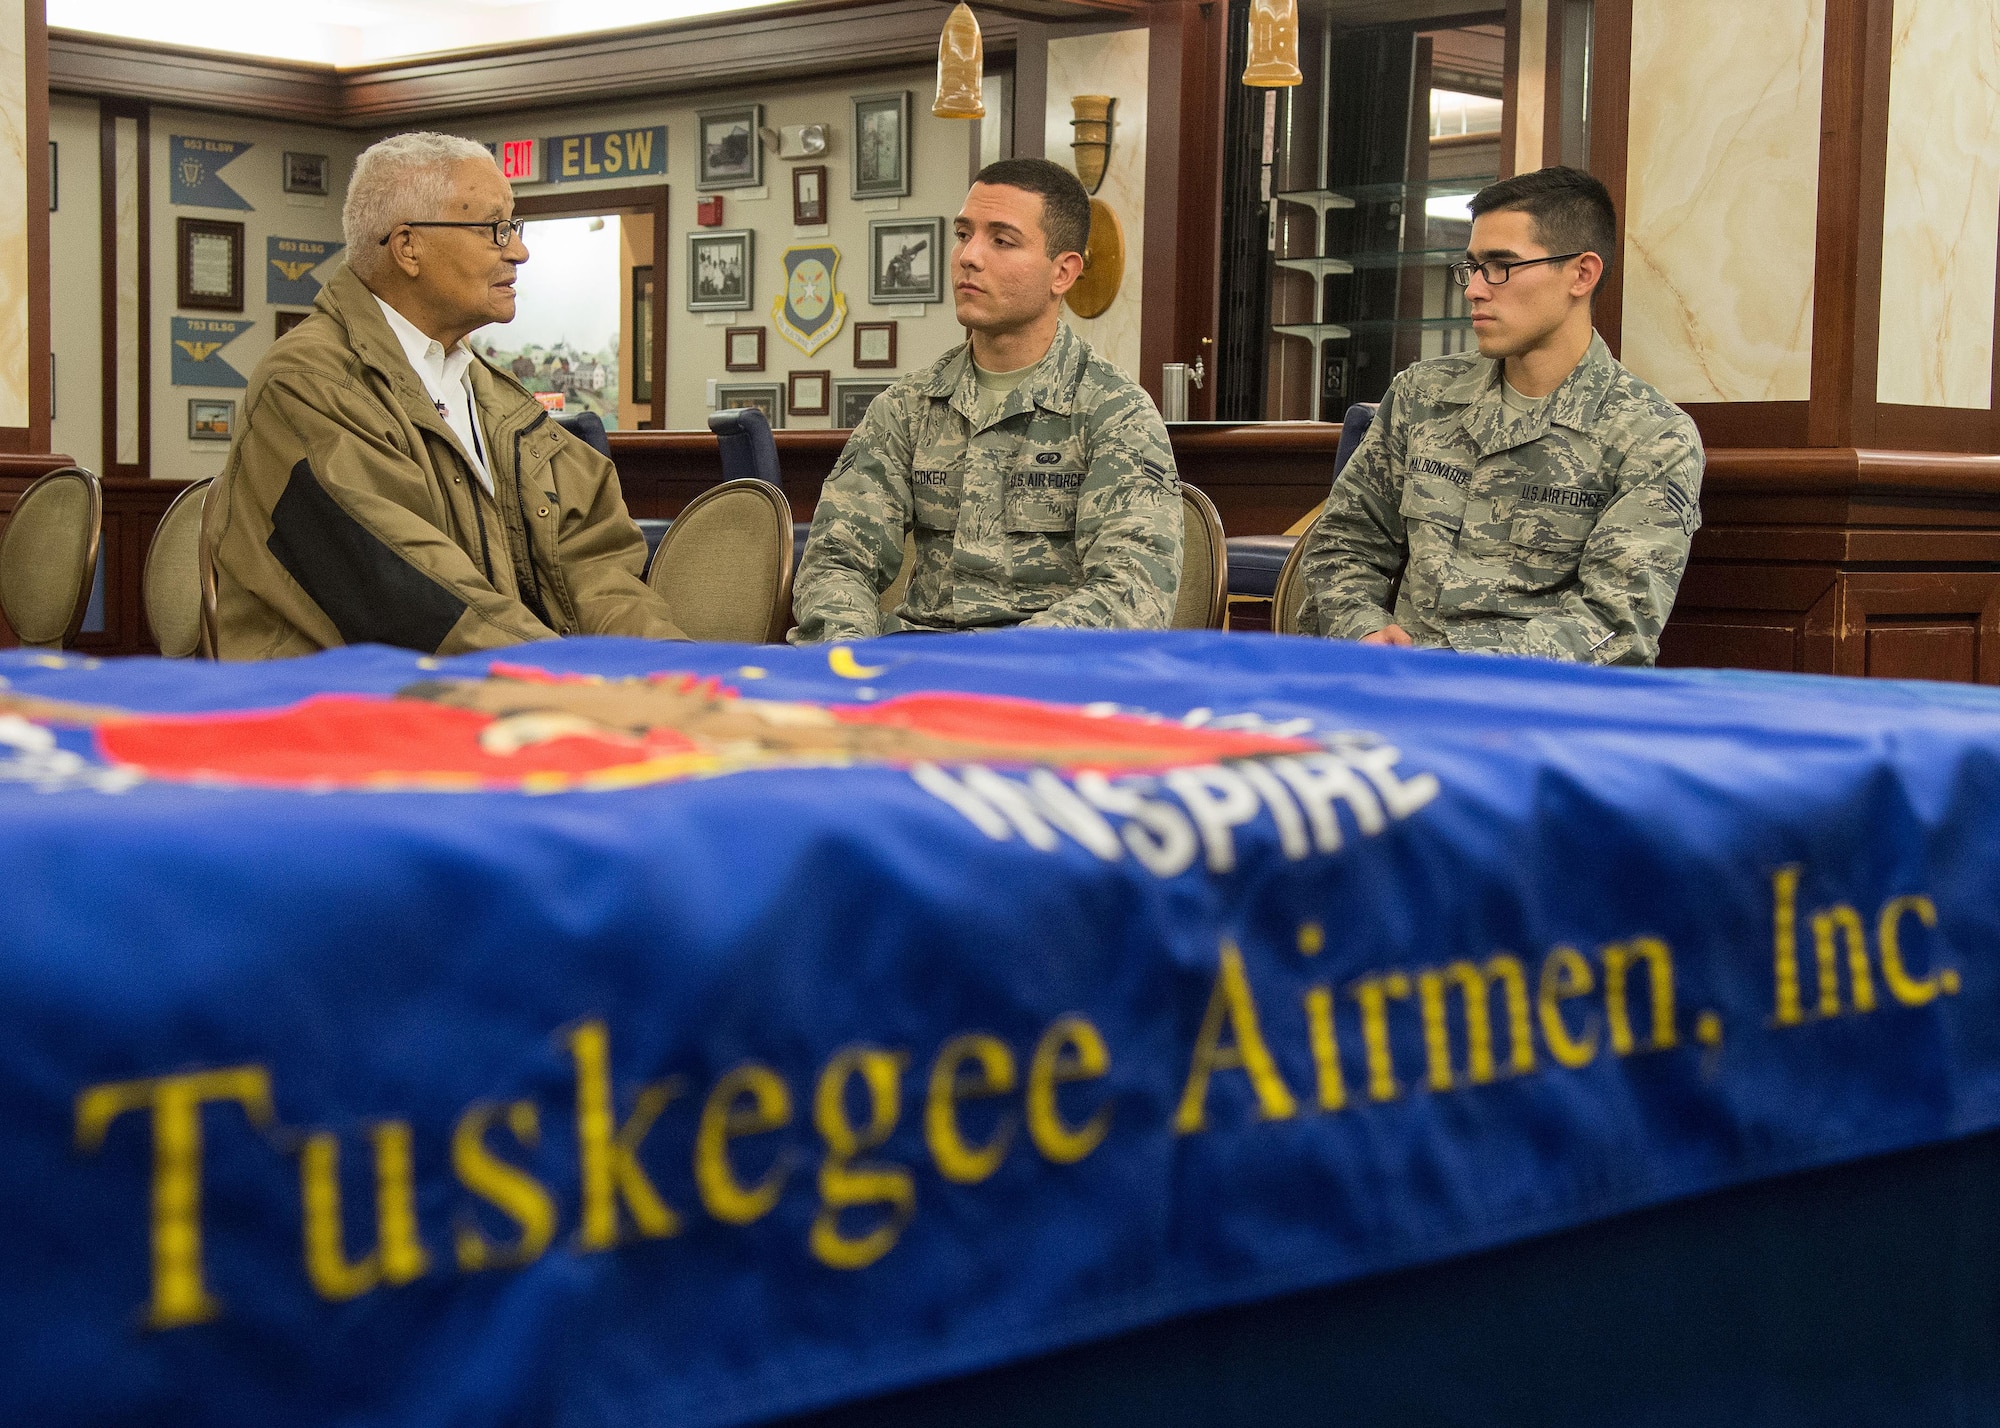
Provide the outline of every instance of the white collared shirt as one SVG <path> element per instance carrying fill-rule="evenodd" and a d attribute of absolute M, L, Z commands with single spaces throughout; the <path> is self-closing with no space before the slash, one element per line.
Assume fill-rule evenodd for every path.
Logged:
<path fill-rule="evenodd" d="M 475 359 L 463 339 L 447 354 L 441 343 L 424 333 L 377 294 L 378 303 L 412 366 L 438 410 L 471 461 L 477 476 L 489 493 L 493 495 L 493 480 L 484 455 L 484 444 L 476 418 L 476 404 L 467 372 Z"/>

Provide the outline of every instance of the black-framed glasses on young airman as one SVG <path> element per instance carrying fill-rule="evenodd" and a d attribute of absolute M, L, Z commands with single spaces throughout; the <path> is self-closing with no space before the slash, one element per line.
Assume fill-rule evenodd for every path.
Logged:
<path fill-rule="evenodd" d="M 1581 251 L 1522 260 L 1506 261 L 1494 259 L 1476 263 L 1468 260 L 1452 264 L 1448 269 L 1454 282 L 1462 288 L 1468 287 L 1473 273 L 1477 272 L 1490 287 L 1506 284 L 1513 269 L 1563 261 L 1581 256 L 1585 249 Z"/>
<path fill-rule="evenodd" d="M 483 230 L 489 234 L 497 248 L 506 249 L 516 236 L 524 236 L 527 224 L 525 220 L 504 219 L 493 222 L 434 221 L 410 221 L 395 226 L 417 228 L 462 228 Z M 385 246 L 394 233 L 394 229 L 379 241 L 379 245 Z"/>

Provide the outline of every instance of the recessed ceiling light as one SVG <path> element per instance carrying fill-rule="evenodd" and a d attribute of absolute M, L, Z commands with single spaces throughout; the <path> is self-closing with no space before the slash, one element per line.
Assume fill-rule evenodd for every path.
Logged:
<path fill-rule="evenodd" d="M 579 7 L 562 0 L 321 0 L 308 19 L 286 13 L 264 0 L 207 0 L 198 8 L 163 5 L 156 0 L 47 0 L 49 27 L 121 38 L 348 67 L 503 44 L 544 41 L 749 9 L 775 0 L 598 0 L 579 24 Z"/>

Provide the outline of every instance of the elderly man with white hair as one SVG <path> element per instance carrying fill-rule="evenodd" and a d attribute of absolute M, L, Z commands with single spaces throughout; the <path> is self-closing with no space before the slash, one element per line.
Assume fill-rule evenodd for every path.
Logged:
<path fill-rule="evenodd" d="M 216 564 L 216 654 L 227 659 L 277 658 L 369 640 L 444 655 L 582 632 L 683 639 L 663 599 L 642 581 L 645 540 L 625 509 L 613 464 L 556 424 L 514 377 L 478 358 L 464 340 L 485 325 L 513 320 L 517 268 L 528 259 L 510 188 L 483 145 L 440 134 L 412 133 L 381 141 L 359 156 L 342 211 L 348 261 L 319 294 L 314 314 L 272 347 L 249 381 L 244 415 L 224 471 L 206 504 L 203 532 Z"/>

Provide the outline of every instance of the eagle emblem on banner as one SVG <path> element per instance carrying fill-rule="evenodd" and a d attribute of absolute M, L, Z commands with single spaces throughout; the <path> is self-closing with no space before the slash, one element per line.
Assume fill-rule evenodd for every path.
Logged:
<path fill-rule="evenodd" d="M 247 384 L 245 376 L 220 355 L 224 348 L 255 325 L 253 321 L 238 319 L 177 317 L 171 318 L 171 384 L 177 386 L 244 388 Z"/>
<path fill-rule="evenodd" d="M 835 287 L 840 254 L 833 245 L 821 245 L 789 247 L 783 255 L 786 282 L 772 309 L 774 325 L 785 339 L 809 355 L 817 352 L 842 329 L 846 313 L 845 297 Z"/>

